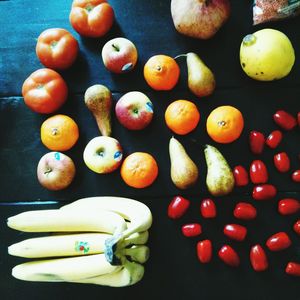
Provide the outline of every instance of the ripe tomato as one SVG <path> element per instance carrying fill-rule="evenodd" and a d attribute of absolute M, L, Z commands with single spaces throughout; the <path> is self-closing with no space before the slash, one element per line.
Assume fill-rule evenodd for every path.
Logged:
<path fill-rule="evenodd" d="M 66 100 L 67 99 L 68 89 L 66 84 L 62 77 L 56 72 L 50 69 L 43 68 L 45 69 L 40 69 L 31 74 L 23 83 L 22 92 L 24 99 L 25 104 L 33 111 L 39 113 L 47 114 L 52 113 L 61 107 Z"/>
<path fill-rule="evenodd" d="M 49 68 L 58 70 L 65 69 L 71 66 L 75 60 L 77 56 L 79 46 L 77 41 L 67 30 L 59 28 L 52 28 L 46 30 L 42 32 L 38 38 L 36 49 L 36 53 L 39 59 L 43 65 Z"/>
<path fill-rule="evenodd" d="M 72 7 L 69 18 L 70 22 L 73 27 L 80 35 L 88 37 L 100 37 L 104 35 L 109 31 L 113 24 L 114 20 L 114 12 L 112 7 L 108 4 L 106 0 L 73 0 Z"/>

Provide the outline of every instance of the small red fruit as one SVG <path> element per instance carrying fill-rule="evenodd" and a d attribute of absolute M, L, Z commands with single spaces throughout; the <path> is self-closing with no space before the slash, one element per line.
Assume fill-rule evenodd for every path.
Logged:
<path fill-rule="evenodd" d="M 262 183 L 266 183 L 268 180 L 268 172 L 266 167 L 264 163 L 260 160 L 254 160 L 251 165 L 250 168 L 250 176 L 252 183 L 257 184 Z"/>
<path fill-rule="evenodd" d="M 211 261 L 212 255 L 212 244 L 210 240 L 202 240 L 204 241 L 199 241 L 197 244 L 197 254 L 198 258 L 201 263 L 208 263 Z"/>
<path fill-rule="evenodd" d="M 254 270 L 258 272 L 265 271 L 268 267 L 268 262 L 266 254 L 263 248 L 258 244 L 254 246 L 253 246 L 250 251 L 250 261 L 252 266 Z"/>
<path fill-rule="evenodd" d="M 268 184 L 261 184 L 263 185 L 258 185 L 253 188 L 252 197 L 256 200 L 267 200 L 271 199 L 275 197 L 277 193 L 277 190 L 274 185 Z"/>
<path fill-rule="evenodd" d="M 284 215 L 288 215 L 296 213 L 300 210 L 300 204 L 298 200 L 296 199 L 291 198 L 287 198 L 279 201 L 278 206 L 278 210 L 280 214 Z"/>
<path fill-rule="evenodd" d="M 279 251 L 283 250 L 287 248 L 291 245 L 291 241 L 288 235 L 284 232 L 278 232 L 270 237 L 267 241 L 266 244 L 270 251 Z"/>
<path fill-rule="evenodd" d="M 296 118 L 287 112 L 283 110 L 278 110 L 273 116 L 273 118 L 276 124 L 282 128 L 286 130 L 291 130 L 297 125 L 297 121 Z"/>
<path fill-rule="evenodd" d="M 297 116 L 298 126 L 300 126 L 300 112 L 298 112 Z"/>
<path fill-rule="evenodd" d="M 261 154 L 263 151 L 265 142 L 265 138 L 263 134 L 261 132 L 255 131 L 251 131 L 249 135 L 249 139 L 250 149 L 252 153 L 257 154 Z"/>
<path fill-rule="evenodd" d="M 247 229 L 243 226 L 236 224 L 228 224 L 227 226 L 226 224 L 223 231 L 225 235 L 234 240 L 239 241 L 243 241 L 245 238 L 247 234 Z"/>
<path fill-rule="evenodd" d="M 283 136 L 281 131 L 277 130 L 271 132 L 269 136 L 268 136 L 266 140 L 266 144 L 272 149 L 274 149 L 279 145 L 282 140 L 282 138 Z"/>
<path fill-rule="evenodd" d="M 295 182 L 300 182 L 300 170 L 297 170 L 293 172 L 292 176 L 292 180 Z"/>
<path fill-rule="evenodd" d="M 219 258 L 226 264 L 233 267 L 238 267 L 240 263 L 240 260 L 238 255 L 234 249 L 228 245 L 224 245 L 219 251 L 218 254 Z"/>
<path fill-rule="evenodd" d="M 216 216 L 216 208 L 215 204 L 212 199 L 204 199 L 201 203 L 201 208 L 200 206 L 201 213 L 204 218 L 215 218 Z"/>
<path fill-rule="evenodd" d="M 290 160 L 286 152 L 282 152 L 275 155 L 274 156 L 274 164 L 278 171 L 283 173 L 289 171 L 290 167 Z"/>
<path fill-rule="evenodd" d="M 294 231 L 299 235 L 300 235 L 300 219 L 297 221 L 296 222 L 293 227 Z"/>
<path fill-rule="evenodd" d="M 241 202 L 237 204 L 234 210 L 234 216 L 239 219 L 248 220 L 255 219 L 257 214 L 256 208 L 252 205 L 248 203 L 242 202 Z"/>
<path fill-rule="evenodd" d="M 239 165 L 233 169 L 233 173 L 235 181 L 235 185 L 241 187 L 239 186 L 244 186 L 248 185 L 249 181 L 249 179 L 248 174 L 246 170 L 243 166 Z"/>
<path fill-rule="evenodd" d="M 190 201 L 180 196 L 177 196 L 173 198 L 168 207 L 168 216 L 173 219 L 177 219 L 183 216 L 189 207 L 190 205 Z"/>
<path fill-rule="evenodd" d="M 293 262 L 289 262 L 287 265 L 285 270 L 286 274 L 288 274 L 294 276 L 300 276 L 300 263 Z"/>
<path fill-rule="evenodd" d="M 183 226 L 182 227 L 182 232 L 184 236 L 189 237 L 194 237 L 200 235 L 202 232 L 202 228 L 200 224 L 196 223 L 190 223 L 192 224 L 187 224 Z"/>

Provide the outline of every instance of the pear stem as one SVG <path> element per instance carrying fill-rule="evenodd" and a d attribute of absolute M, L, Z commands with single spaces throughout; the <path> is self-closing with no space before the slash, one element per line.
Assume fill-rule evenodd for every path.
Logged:
<path fill-rule="evenodd" d="M 175 60 L 182 57 L 187 57 L 187 54 L 180 54 L 175 57 L 174 58 Z"/>

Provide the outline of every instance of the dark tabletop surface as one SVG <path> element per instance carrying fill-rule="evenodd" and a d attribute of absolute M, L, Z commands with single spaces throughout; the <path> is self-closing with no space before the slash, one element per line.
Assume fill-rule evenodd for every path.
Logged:
<path fill-rule="evenodd" d="M 209 195 L 205 186 L 206 166 L 203 155 L 203 145 L 209 143 L 218 147 L 232 166 L 240 164 L 248 168 L 255 156 L 250 152 L 247 140 L 250 130 L 257 129 L 267 134 L 277 128 L 272 119 L 272 114 L 279 109 L 284 109 L 294 114 L 300 110 L 299 62 L 300 48 L 300 18 L 252 27 L 252 0 L 232 0 L 232 13 L 228 22 L 212 40 L 202 41 L 182 36 L 174 29 L 170 12 L 170 1 L 162 0 L 153 1 L 135 0 L 120 1 L 110 0 L 116 15 L 116 21 L 111 31 L 105 37 L 98 39 L 81 38 L 72 28 L 68 20 L 71 1 L 20 0 L 0 1 L 0 173 L 0 283 L 1 299 L 95 299 L 107 297 L 115 299 L 209 299 L 299 299 L 299 278 L 288 277 L 283 270 L 289 260 L 300 261 L 300 240 L 290 228 L 299 216 L 281 217 L 276 210 L 278 200 L 284 197 L 294 197 L 300 200 L 300 185 L 292 182 L 289 174 L 281 175 L 275 169 L 272 162 L 274 153 L 285 150 L 290 156 L 293 170 L 299 169 L 299 129 L 285 133 L 283 142 L 277 150 L 266 149 L 260 157 L 268 166 L 271 182 L 277 186 L 279 192 L 275 199 L 265 203 L 254 203 L 258 210 L 258 220 L 247 223 L 249 234 L 246 242 L 241 244 L 227 240 L 222 233 L 223 224 L 234 222 L 232 211 L 236 203 L 243 200 L 253 202 L 251 198 L 252 185 L 234 191 L 231 195 L 217 199 L 218 218 L 214 220 L 202 220 L 199 214 L 200 200 Z M 16 280 L 11 275 L 11 267 L 24 260 L 7 255 L 7 246 L 23 239 L 28 235 L 8 229 L 5 218 L 26 210 L 56 208 L 65 203 L 84 197 L 110 195 L 135 198 L 147 204 L 152 211 L 154 220 L 150 233 L 149 243 L 151 254 L 143 280 L 135 286 L 120 289 L 97 286 L 62 283 L 33 283 Z M 58 112 L 72 116 L 80 127 L 80 139 L 73 149 L 66 152 L 75 162 L 77 170 L 76 178 L 70 187 L 61 192 L 51 192 L 41 187 L 36 178 L 36 167 L 40 157 L 48 151 L 41 143 L 39 131 L 41 124 L 48 116 L 33 113 L 25 106 L 21 94 L 22 84 L 29 74 L 42 67 L 35 54 L 36 39 L 43 30 L 53 27 L 62 27 L 74 34 L 80 45 L 80 56 L 69 70 L 61 72 L 68 85 L 70 94 L 66 103 Z M 119 140 L 126 154 L 138 151 L 150 152 L 156 159 L 159 166 L 159 177 L 151 187 L 139 190 L 128 187 L 122 180 L 118 171 L 108 175 L 98 175 L 87 169 L 82 158 L 83 149 L 90 139 L 99 134 L 95 121 L 83 103 L 83 95 L 87 87 L 97 83 L 103 84 L 111 89 L 115 102 L 127 91 L 137 90 L 145 92 L 153 102 L 155 109 L 154 120 L 147 129 L 139 132 L 131 132 L 123 128 L 113 115 L 113 136 Z M 296 53 L 296 64 L 289 76 L 277 82 L 264 83 L 252 80 L 244 74 L 239 64 L 239 48 L 242 37 L 259 29 L 268 27 L 281 30 L 291 39 Z M 185 61 L 180 62 L 182 72 L 179 83 L 172 92 L 154 92 L 147 85 L 142 75 L 143 65 L 154 54 L 166 54 L 172 56 L 192 51 L 198 53 L 215 74 L 217 82 L 217 88 L 214 94 L 206 99 L 198 99 L 187 90 Z M 172 184 L 169 173 L 168 143 L 172 134 L 164 123 L 164 112 L 169 103 L 178 99 L 188 99 L 196 103 L 201 113 L 201 120 L 196 130 L 188 135 L 178 137 L 200 169 L 200 178 L 194 187 L 183 192 L 179 190 Z M 229 145 L 216 145 L 208 136 L 205 129 L 205 121 L 210 111 L 217 106 L 231 104 L 241 110 L 245 119 L 245 127 L 241 138 Z M 101 50 L 106 41 L 116 36 L 122 36 L 134 41 L 139 53 L 139 62 L 134 72 L 124 75 L 113 75 L 104 68 L 101 57 Z M 282 230 L 288 232 L 293 242 L 292 248 L 279 253 L 268 253 L 270 269 L 262 274 L 252 271 L 248 256 L 251 245 L 264 242 L 272 234 Z M 173 196 L 181 194 L 193 201 L 190 210 L 181 220 L 174 222 L 167 218 L 166 209 Z M 237 270 L 226 267 L 217 257 L 217 251 L 225 243 L 232 244 L 241 256 L 241 265 Z M 210 237 L 214 246 L 214 257 L 212 263 L 204 266 L 198 262 L 195 249 L 196 241 Z M 180 231 L 181 224 L 198 220 L 203 226 L 202 238 L 188 239 L 183 237 Z"/>

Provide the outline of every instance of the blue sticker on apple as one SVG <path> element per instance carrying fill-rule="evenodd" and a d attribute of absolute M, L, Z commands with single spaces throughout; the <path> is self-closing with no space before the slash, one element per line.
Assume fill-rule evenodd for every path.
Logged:
<path fill-rule="evenodd" d="M 153 113 L 153 104 L 151 102 L 147 102 L 146 105 L 146 110 L 152 113 Z"/>
<path fill-rule="evenodd" d="M 123 71 L 121 72 L 126 72 L 130 71 L 133 67 L 133 64 L 132 63 L 128 63 L 124 65 L 121 70 Z"/>
<path fill-rule="evenodd" d="M 123 160 L 122 159 L 122 152 L 120 151 L 116 151 L 118 152 L 115 152 L 114 156 L 114 160 L 119 161 Z"/>
<path fill-rule="evenodd" d="M 59 152 L 55 152 L 54 155 L 54 156 L 56 160 L 60 160 L 60 153 Z"/>

